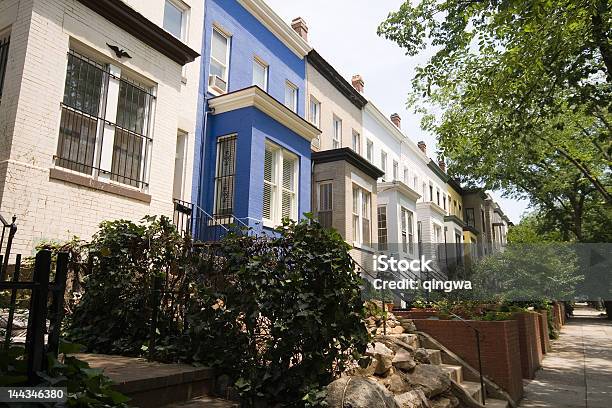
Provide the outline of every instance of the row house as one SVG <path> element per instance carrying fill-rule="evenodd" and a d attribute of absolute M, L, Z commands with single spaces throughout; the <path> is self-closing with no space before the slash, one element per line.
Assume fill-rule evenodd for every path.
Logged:
<path fill-rule="evenodd" d="M 198 144 L 194 168 L 193 211 L 196 227 L 195 237 L 205 240 L 214 239 L 230 222 L 253 228 L 257 233 L 269 231 L 280 225 L 283 218 L 298 219 L 311 209 L 311 143 L 321 134 L 317 127 L 305 119 L 306 69 L 306 58 L 311 49 L 306 40 L 287 24 L 261 0 L 207 0 L 205 9 L 202 75 L 200 94 L 198 133 L 196 137 Z"/>
<path fill-rule="evenodd" d="M 124 218 L 136 221 L 148 214 L 173 216 L 173 198 L 191 199 L 191 171 L 195 149 L 196 111 L 200 73 L 197 62 L 202 40 L 203 3 L 195 0 L 5 0 L 0 3 L 0 214 L 7 216 L 16 215 L 19 229 L 14 245 L 15 252 L 28 253 L 43 239 L 64 240 L 76 235 L 88 240 L 103 220 Z"/>

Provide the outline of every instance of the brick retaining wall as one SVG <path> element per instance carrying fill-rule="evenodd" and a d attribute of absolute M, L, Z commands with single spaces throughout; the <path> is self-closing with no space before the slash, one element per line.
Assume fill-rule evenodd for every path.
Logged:
<path fill-rule="evenodd" d="M 521 375 L 521 366 L 518 323 L 514 320 L 489 322 L 485 321 L 469 321 L 469 324 L 477 328 L 481 334 L 481 354 L 484 374 L 509 393 L 513 400 L 517 401 L 523 396 L 523 387 Z M 432 336 L 446 347 L 464 359 L 474 368 L 478 369 L 478 358 L 474 331 L 463 322 L 455 320 L 441 320 L 413 319 L 417 329 Z"/>
<path fill-rule="evenodd" d="M 542 354 L 539 315 L 534 312 L 521 312 L 514 315 L 518 325 L 518 334 L 520 350 L 522 374 L 523 378 L 528 379 L 534 379 L 535 373 L 541 365 L 543 356 Z"/>

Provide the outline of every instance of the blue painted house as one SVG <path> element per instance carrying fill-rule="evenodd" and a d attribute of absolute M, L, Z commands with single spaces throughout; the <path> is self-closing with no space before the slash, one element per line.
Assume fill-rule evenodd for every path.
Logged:
<path fill-rule="evenodd" d="M 195 235 L 202 240 L 211 225 L 228 224 L 232 222 L 243 223 L 257 230 L 275 228 L 285 216 L 296 220 L 310 210 L 311 192 L 311 140 L 319 135 L 320 131 L 304 119 L 306 83 L 306 56 L 311 49 L 303 38 L 282 20 L 262 0 L 206 0 L 199 106 L 200 111 L 196 147 L 193 197 L 197 197 Z"/>

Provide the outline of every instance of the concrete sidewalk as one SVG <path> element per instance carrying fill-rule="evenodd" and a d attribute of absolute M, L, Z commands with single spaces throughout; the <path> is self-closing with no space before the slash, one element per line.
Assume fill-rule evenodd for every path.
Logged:
<path fill-rule="evenodd" d="M 612 408 L 612 321 L 599 318 L 599 312 L 589 308 L 577 306 L 574 312 L 574 316 L 562 330 L 559 339 L 553 342 L 553 350 L 545 356 L 541 370 L 537 371 L 535 380 L 525 382 L 525 395 L 519 407 L 531 408 Z"/>

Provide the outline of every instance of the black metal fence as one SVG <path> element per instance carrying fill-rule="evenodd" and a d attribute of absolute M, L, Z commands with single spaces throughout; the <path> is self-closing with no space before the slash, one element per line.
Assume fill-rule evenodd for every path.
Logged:
<path fill-rule="evenodd" d="M 13 216 L 10 223 L 4 218 L 0 215 L 0 225 L 2 229 L 0 237 L 0 281 L 4 281 L 6 276 L 12 247 L 13 239 L 17 231 L 16 220 L 16 216 Z"/>
<path fill-rule="evenodd" d="M 30 292 L 25 343 L 25 354 L 27 361 L 27 375 L 29 384 L 34 384 L 38 382 L 37 372 L 45 368 L 48 353 L 58 356 L 61 326 L 64 315 L 64 296 L 69 258 L 68 253 L 59 253 L 55 262 L 55 272 L 52 271 L 53 264 L 52 253 L 48 250 L 41 250 L 36 254 L 32 278 L 28 281 L 20 281 L 22 268 L 21 255 L 17 255 L 11 281 L 0 280 L 0 290 L 11 291 L 5 330 L 4 347 L 8 348 L 14 343 L 13 332 L 14 319 L 17 308 L 17 297 L 18 291 Z"/>

